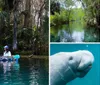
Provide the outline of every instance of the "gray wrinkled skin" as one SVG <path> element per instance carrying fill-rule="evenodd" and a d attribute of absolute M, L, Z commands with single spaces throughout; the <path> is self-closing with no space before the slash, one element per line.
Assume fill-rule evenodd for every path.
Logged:
<path fill-rule="evenodd" d="M 57 53 L 54 55 L 50 56 L 49 60 L 50 58 L 50 85 L 66 85 L 66 83 L 67 83 L 78 77 L 82 78 L 83 77 L 88 73 L 92 66 L 94 59 L 94 58 L 91 52 L 90 52 L 86 50 L 79 50 L 81 51 L 71 52 L 61 52 Z"/>

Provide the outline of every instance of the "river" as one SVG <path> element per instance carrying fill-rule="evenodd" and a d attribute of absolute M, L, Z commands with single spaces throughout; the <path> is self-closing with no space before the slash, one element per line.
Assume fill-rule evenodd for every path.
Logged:
<path fill-rule="evenodd" d="M 48 61 L 44 59 L 35 59 L 21 58 L 19 61 L 19 63 L 15 62 L 6 62 L 8 61 L 4 62 L 0 62 L 0 85 L 48 85 Z"/>
<path fill-rule="evenodd" d="M 68 24 L 66 24 L 55 26 L 51 26 L 50 31 L 51 37 L 50 35 L 51 42 L 99 42 L 100 40 L 100 35 L 99 30 L 96 29 L 98 28 L 92 27 L 87 27 L 85 23 L 86 22 L 80 21 L 82 20 L 78 20 L 76 21 L 72 21 Z"/>

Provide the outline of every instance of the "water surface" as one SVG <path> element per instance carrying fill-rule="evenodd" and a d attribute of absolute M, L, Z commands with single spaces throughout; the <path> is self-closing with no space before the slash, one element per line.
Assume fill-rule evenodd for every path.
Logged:
<path fill-rule="evenodd" d="M 51 36 L 50 39 L 51 37 L 51 42 L 99 42 L 100 40 L 100 32 L 97 28 L 91 27 L 86 27 L 86 25 L 84 21 L 79 20 L 77 21 L 72 21 L 68 24 L 66 24 L 55 26 L 51 26 L 51 33 L 50 31 Z"/>
<path fill-rule="evenodd" d="M 19 62 L 20 63 L 12 62 L 0 62 L 0 85 L 48 85 L 48 61 L 44 59 L 35 59 L 21 58 Z"/>

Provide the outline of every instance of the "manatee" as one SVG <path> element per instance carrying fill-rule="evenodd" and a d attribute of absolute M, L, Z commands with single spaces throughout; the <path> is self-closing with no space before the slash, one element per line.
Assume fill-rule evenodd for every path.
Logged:
<path fill-rule="evenodd" d="M 49 67 L 50 73 L 50 85 L 65 85 L 69 82 L 78 77 L 81 78 L 85 76 L 89 71 L 92 67 L 92 65 L 94 61 L 94 57 L 92 53 L 86 50 L 78 50 L 80 51 L 70 52 L 60 52 L 55 54 L 51 56 L 50 56 L 49 60 L 50 58 L 50 64 L 49 62 L 50 69 Z"/>

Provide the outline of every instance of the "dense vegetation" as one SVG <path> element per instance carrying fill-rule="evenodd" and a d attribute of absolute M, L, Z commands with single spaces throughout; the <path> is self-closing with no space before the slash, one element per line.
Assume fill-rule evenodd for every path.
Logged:
<path fill-rule="evenodd" d="M 4 51 L 3 50 L 3 46 L 5 45 L 9 45 L 10 49 L 15 52 L 17 51 L 23 53 L 27 54 L 28 52 L 34 54 L 39 55 L 37 54 L 42 55 L 42 54 L 44 55 L 48 54 L 48 20 L 49 22 L 48 17 L 48 0 L 0 0 L 0 52 Z"/>
<path fill-rule="evenodd" d="M 100 0 L 51 0 L 51 5 L 50 3 L 51 7 L 51 13 L 50 11 L 51 15 L 51 19 L 50 17 L 51 22 L 51 26 L 54 25 L 66 23 L 68 24 L 70 21 L 79 20 L 83 20 L 88 24 L 86 25 L 95 26 L 100 29 Z M 81 4 L 81 7 L 78 7 L 78 5 Z M 75 13 L 74 15 L 73 17 L 73 13 Z M 78 4 L 76 2 L 80 3 Z"/>
<path fill-rule="evenodd" d="M 50 37 L 51 42 L 63 42 L 63 40 L 65 39 L 66 39 L 65 42 L 73 42 L 73 39 L 70 39 L 74 37 L 73 36 L 77 37 L 76 38 L 80 36 L 80 37 L 82 36 L 84 37 L 82 41 L 83 42 L 96 42 L 100 41 L 100 0 L 51 0 L 50 7 L 51 11 L 50 9 L 50 23 L 51 29 L 49 30 L 51 30 L 50 34 L 51 32 L 51 37 Z M 74 34 L 74 32 L 77 32 L 75 35 Z M 76 42 L 78 42 L 81 40 L 79 39 L 80 40 Z M 63 31 L 62 32 L 62 33 L 59 32 Z M 78 33 L 80 34 L 78 35 L 77 33 Z M 79 31 L 81 30 L 82 30 L 82 31 Z M 83 31 L 83 35 L 82 32 Z M 62 41 L 61 39 L 62 39 L 63 39 Z"/>

